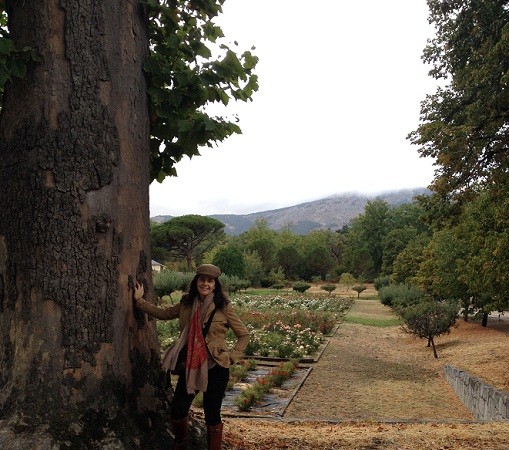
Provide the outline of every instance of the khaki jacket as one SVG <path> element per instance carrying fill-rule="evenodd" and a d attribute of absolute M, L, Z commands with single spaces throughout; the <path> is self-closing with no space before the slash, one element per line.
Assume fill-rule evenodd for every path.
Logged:
<path fill-rule="evenodd" d="M 206 344 L 212 358 L 221 366 L 227 368 L 232 364 L 237 362 L 241 359 L 249 341 L 249 334 L 246 327 L 239 318 L 231 305 L 227 304 L 224 308 L 216 310 L 206 337 L 205 338 Z M 139 309 L 153 317 L 162 320 L 170 320 L 179 318 L 180 333 L 190 321 L 191 311 L 191 307 L 186 307 L 180 303 L 166 308 L 160 308 L 142 299 L 136 301 L 136 305 Z M 226 336 L 229 327 L 238 339 L 233 348 L 229 349 L 226 344 Z M 203 326 L 204 326 L 212 313 L 215 305 L 211 302 L 205 315 Z"/>

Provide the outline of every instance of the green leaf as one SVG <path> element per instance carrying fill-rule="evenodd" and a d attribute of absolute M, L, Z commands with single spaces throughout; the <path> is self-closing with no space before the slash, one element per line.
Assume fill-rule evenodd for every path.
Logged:
<path fill-rule="evenodd" d="M 213 55 L 212 54 L 209 48 L 206 46 L 202 44 L 200 44 L 195 50 L 195 51 L 197 55 L 207 59 L 211 57 Z"/>
<path fill-rule="evenodd" d="M 158 172 L 156 179 L 159 183 L 162 183 L 168 174 L 162 170 Z"/>
<path fill-rule="evenodd" d="M 231 134 L 241 132 L 240 127 L 221 118 L 212 118 L 204 112 L 207 105 L 214 102 L 221 102 L 226 106 L 232 97 L 245 100 L 259 87 L 252 72 L 258 60 L 249 51 L 240 58 L 226 44 L 215 41 L 224 36 L 221 29 L 211 20 L 222 11 L 223 0 L 192 0 L 184 2 L 177 0 L 159 2 L 155 0 L 147 0 L 150 19 L 150 55 L 143 68 L 150 76 L 147 92 L 151 103 L 151 179 L 163 180 L 165 176 L 177 175 L 173 165 L 185 155 L 190 157 L 199 155 L 199 149 L 203 146 L 211 147 L 213 143 L 223 140 Z M 215 43 L 222 55 L 214 59 L 209 46 L 210 42 Z"/>
<path fill-rule="evenodd" d="M 221 101 L 224 105 L 227 105 L 229 102 L 229 97 L 227 93 L 225 91 L 221 90 L 220 89 L 219 93 Z"/>
<path fill-rule="evenodd" d="M 251 69 L 255 68 L 259 60 L 259 58 L 255 56 L 251 53 L 251 52 L 247 51 L 242 54 L 244 61 L 244 69 Z"/>
<path fill-rule="evenodd" d="M 2 88 L 9 79 L 9 73 L 4 63 L 0 61 L 0 86 L 2 86 Z"/>
<path fill-rule="evenodd" d="M 9 61 L 8 65 L 8 69 L 11 74 L 16 77 L 21 79 L 25 76 L 27 69 L 27 68 L 26 64 L 22 61 L 15 58 L 11 58 Z"/>
<path fill-rule="evenodd" d="M 12 40 L 5 38 L 0 38 L 0 54 L 7 55 L 16 50 L 15 49 L 15 48 Z"/>

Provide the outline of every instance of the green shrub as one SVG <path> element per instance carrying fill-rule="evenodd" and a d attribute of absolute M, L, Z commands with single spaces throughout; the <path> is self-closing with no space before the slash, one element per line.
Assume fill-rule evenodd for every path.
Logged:
<path fill-rule="evenodd" d="M 164 350 L 177 341 L 180 332 L 178 320 L 157 320 L 156 323 L 157 332 L 159 339 L 161 350 Z"/>
<path fill-rule="evenodd" d="M 268 276 L 271 285 L 273 285 L 279 283 L 284 283 L 285 279 L 285 275 L 283 269 L 279 266 L 278 269 L 271 269 Z"/>
<path fill-rule="evenodd" d="M 391 284 L 390 281 L 390 276 L 383 276 L 376 278 L 374 281 L 374 286 L 377 291 L 380 291 L 380 289 Z"/>
<path fill-rule="evenodd" d="M 267 277 L 266 278 L 262 278 L 260 281 L 260 286 L 263 288 L 267 288 L 271 286 L 272 285 L 272 281 Z"/>
<path fill-rule="evenodd" d="M 319 288 L 325 291 L 328 292 L 329 296 L 336 288 L 336 285 L 334 284 L 327 284 L 322 286 Z"/>
<path fill-rule="evenodd" d="M 432 300 L 423 300 L 401 310 L 401 315 L 405 323 L 404 329 L 409 333 L 428 340 L 428 346 L 433 347 L 434 357 L 438 358 L 433 338 L 450 332 L 450 328 L 454 325 L 457 319 L 459 311 L 459 307 L 457 302 L 439 302 Z"/>
<path fill-rule="evenodd" d="M 303 293 L 311 287 L 311 285 L 305 282 L 299 281 L 297 282 L 295 282 L 292 287 L 293 289 L 294 290 L 298 292 Z"/>
<path fill-rule="evenodd" d="M 231 378 L 236 381 L 242 381 L 246 379 L 248 374 L 249 368 L 247 365 L 239 364 L 235 364 L 230 366 L 230 378 Z"/>
<path fill-rule="evenodd" d="M 283 385 L 283 383 L 291 377 L 297 366 L 297 363 L 294 361 L 288 361 L 278 366 L 271 371 L 267 377 L 269 384 L 274 387 L 279 387 Z"/>
<path fill-rule="evenodd" d="M 198 392 L 198 393 L 193 400 L 193 406 L 200 408 L 204 407 L 203 406 L 203 394 L 202 392 Z"/>
<path fill-rule="evenodd" d="M 356 279 L 350 273 L 346 272 L 347 273 L 342 273 L 340 277 L 339 284 L 344 285 L 347 290 L 348 290 L 349 286 L 353 285 L 356 283 Z"/>
<path fill-rule="evenodd" d="M 262 399 L 265 392 L 259 388 L 264 385 L 260 383 L 255 383 L 255 385 L 249 387 L 243 390 L 241 395 L 237 396 L 234 400 L 234 404 L 237 406 L 240 411 L 249 411 L 256 403 Z"/>
<path fill-rule="evenodd" d="M 423 298 L 424 294 L 418 287 L 412 285 L 400 284 L 395 285 L 389 285 L 381 288 L 379 292 L 379 297 L 382 304 L 389 306 L 397 310 L 419 302 Z"/>
<path fill-rule="evenodd" d="M 252 283 L 248 280 L 242 279 L 236 276 L 232 276 L 222 275 L 220 278 L 220 282 L 225 290 L 232 294 L 234 294 L 240 291 L 248 288 Z"/>
<path fill-rule="evenodd" d="M 185 273 L 168 270 L 164 270 L 153 275 L 154 294 L 160 298 L 167 294 L 171 299 L 171 294 L 177 291 L 186 291 L 195 273 Z"/>
<path fill-rule="evenodd" d="M 257 361 L 253 359 L 243 359 L 236 364 L 230 365 L 230 375 L 229 380 L 227 386 L 227 390 L 231 390 L 237 382 L 243 381 L 247 380 L 248 372 L 256 369 Z"/>
<path fill-rule="evenodd" d="M 367 289 L 367 287 L 366 286 L 361 284 L 362 285 L 359 285 L 352 287 L 352 290 L 358 293 L 358 298 L 360 297 L 360 293 Z"/>

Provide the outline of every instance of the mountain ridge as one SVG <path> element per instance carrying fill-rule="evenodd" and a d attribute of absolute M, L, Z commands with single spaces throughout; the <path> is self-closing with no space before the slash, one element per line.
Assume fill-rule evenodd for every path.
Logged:
<path fill-rule="evenodd" d="M 405 203 L 410 203 L 418 195 L 429 195 L 430 191 L 426 188 L 413 188 L 381 192 L 371 195 L 352 193 L 338 194 L 313 201 L 309 201 L 292 206 L 246 214 L 212 214 L 207 216 L 219 220 L 225 224 L 225 233 L 234 236 L 238 235 L 246 231 L 255 224 L 258 219 L 265 219 L 270 229 L 278 230 L 288 225 L 295 234 L 306 234 L 313 230 L 324 229 L 338 230 L 349 224 L 352 219 L 363 213 L 367 202 L 378 198 L 392 206 L 398 206 Z M 158 215 L 150 219 L 157 223 L 161 223 L 173 217 L 168 215 Z"/>

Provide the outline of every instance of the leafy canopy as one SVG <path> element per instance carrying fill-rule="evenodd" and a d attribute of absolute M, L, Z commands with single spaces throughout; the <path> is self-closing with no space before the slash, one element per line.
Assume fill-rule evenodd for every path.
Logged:
<path fill-rule="evenodd" d="M 7 82 L 12 81 L 14 77 L 20 79 L 25 76 L 27 69 L 27 65 L 32 61 L 38 60 L 37 59 L 32 50 L 27 47 L 20 49 L 16 48 L 13 41 L 9 37 L 7 26 L 8 19 L 5 11 L 3 11 L 3 1 L 0 0 L 0 96 L 3 94 L 4 86 Z"/>
<path fill-rule="evenodd" d="M 435 25 L 436 35 L 425 48 L 423 60 L 432 65 L 431 76 L 444 82 L 444 86 L 439 87 L 434 95 L 427 96 L 421 107 L 421 125 L 409 136 L 412 142 L 420 146 L 419 151 L 422 156 L 434 158 L 438 167 L 432 189 L 440 194 L 457 199 L 468 193 L 473 184 L 490 185 L 507 171 L 509 161 L 507 147 L 509 140 L 509 11 L 506 0 L 427 0 L 430 12 L 429 21 Z"/>
<path fill-rule="evenodd" d="M 163 248 L 174 258 L 187 260 L 187 269 L 191 271 L 193 262 L 199 262 L 203 254 L 219 242 L 224 236 L 224 223 L 211 217 L 196 215 L 186 215 L 172 218 L 160 224 L 153 225 L 151 228 L 151 245 L 152 249 Z"/>
<path fill-rule="evenodd" d="M 242 133 L 236 117 L 230 120 L 221 115 L 214 116 L 205 111 L 206 107 L 216 103 L 226 106 L 231 99 L 249 101 L 258 89 L 258 77 L 253 73 L 259 59 L 249 51 L 244 51 L 240 56 L 229 46 L 219 41 L 224 37 L 221 28 L 213 22 L 222 11 L 223 0 L 146 0 L 145 4 L 149 17 L 149 56 L 143 67 L 147 75 L 148 93 L 150 100 L 150 136 L 151 159 L 150 181 L 156 180 L 162 182 L 166 176 L 177 176 L 175 165 L 186 154 L 189 158 L 199 155 L 199 148 L 205 146 L 211 147 L 234 133 Z M 2 1 L 0 0 L 0 96 L 3 91 L 4 85 L 15 77 L 20 78 L 24 77 L 29 62 L 37 59 L 30 48 L 16 49 L 7 32 L 7 15 L 2 9 Z"/>
<path fill-rule="evenodd" d="M 245 264 L 243 255 L 240 249 L 234 246 L 230 245 L 219 249 L 213 258 L 212 263 L 217 266 L 221 268 L 221 270 L 224 275 L 242 278 L 245 273 Z"/>
<path fill-rule="evenodd" d="M 258 80 L 254 72 L 258 59 L 248 50 L 239 56 L 227 44 L 218 42 L 224 33 L 213 21 L 222 10 L 223 0 L 147 0 L 150 17 L 150 55 L 144 67 L 149 76 L 149 92 L 151 103 L 151 181 L 155 179 L 161 183 L 166 176 L 176 176 L 175 164 L 185 155 L 191 158 L 199 154 L 199 147 L 210 146 L 235 133 L 242 133 L 235 119 L 228 121 L 225 117 L 209 115 L 205 110 L 206 106 L 215 103 L 228 104 L 231 99 L 248 101 L 258 89 Z M 214 52 L 220 54 L 216 58 Z"/>
<path fill-rule="evenodd" d="M 428 344 L 432 346 L 434 357 L 438 358 L 434 341 L 434 337 L 449 333 L 451 327 L 455 325 L 459 309 L 456 303 L 452 302 L 437 302 L 433 300 L 423 300 L 420 302 L 412 305 L 402 310 L 401 314 L 406 326 L 402 328 L 407 332 L 428 340 Z"/>

